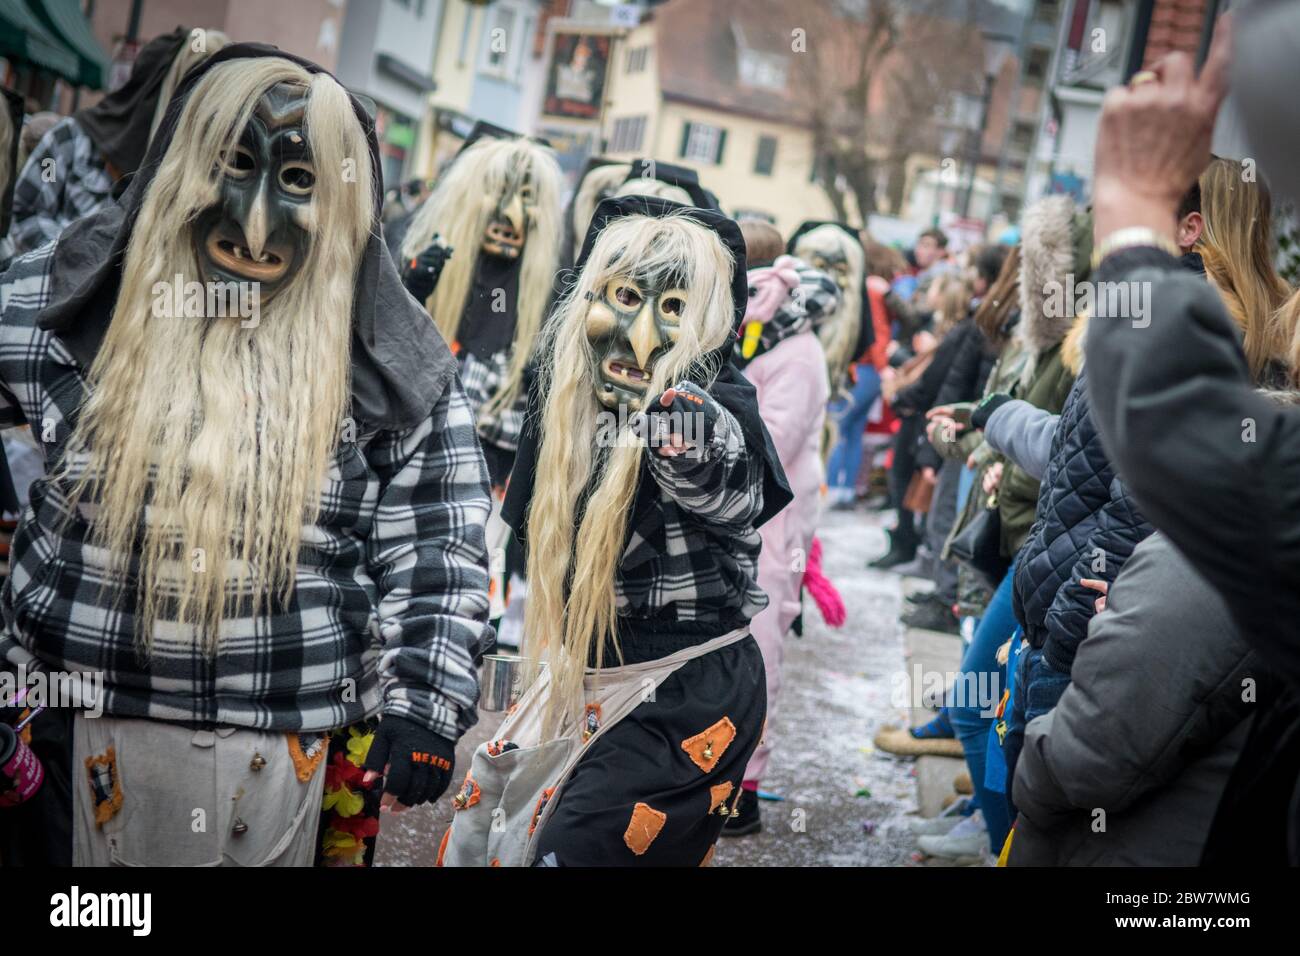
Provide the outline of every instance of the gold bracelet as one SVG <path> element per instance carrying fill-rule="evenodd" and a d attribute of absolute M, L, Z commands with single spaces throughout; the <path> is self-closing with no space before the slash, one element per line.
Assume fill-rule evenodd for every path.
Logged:
<path fill-rule="evenodd" d="M 1151 247 L 1161 249 L 1176 258 L 1182 256 L 1182 250 L 1172 241 L 1160 233 L 1148 227 L 1137 226 L 1118 229 L 1107 235 L 1097 246 L 1093 252 L 1091 265 L 1093 270 L 1097 269 L 1106 257 L 1123 249 L 1135 247 Z"/>

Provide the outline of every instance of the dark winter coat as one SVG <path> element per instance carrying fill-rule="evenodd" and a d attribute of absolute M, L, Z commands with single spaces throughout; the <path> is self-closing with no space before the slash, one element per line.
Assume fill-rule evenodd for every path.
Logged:
<path fill-rule="evenodd" d="M 981 397 L 990 372 L 997 359 L 997 354 L 972 318 L 963 321 L 949 333 L 950 337 L 962 331 L 951 363 L 930 407 L 935 407 L 976 400 Z M 918 467 L 941 468 L 944 457 L 927 441 L 917 454 Z"/>
<path fill-rule="evenodd" d="M 1156 534 L 1140 544 L 1110 590 L 1105 611 L 1096 617 L 1075 661 L 1071 683 L 1053 711 L 1029 723 L 1015 776 L 1014 798 L 1019 814 L 1008 863 L 1012 865 L 1197 865 L 1217 807 L 1258 706 L 1253 691 L 1264 664 L 1239 635 L 1223 600 L 1164 536 Z"/>
<path fill-rule="evenodd" d="M 1093 370 L 1097 424 L 1103 439 L 1144 510 L 1225 599 L 1245 639 L 1296 688 L 1300 690 L 1300 409 L 1280 405 L 1253 390 L 1237 329 L 1215 291 L 1163 251 L 1138 248 L 1105 259 L 1098 280 L 1145 283 L 1152 309 L 1147 322 L 1107 321 L 1104 334 L 1088 336 L 1087 353 Z M 1292 864 L 1300 862 L 1300 707 L 1293 700 L 1290 709 L 1275 707 L 1271 729 L 1243 757 L 1225 797 L 1240 824 L 1253 824 L 1255 840 L 1237 852 L 1288 847 Z"/>
<path fill-rule="evenodd" d="M 1069 674 L 1077 648 L 1086 635 L 1097 593 L 1080 585 L 1081 578 L 1112 582 L 1138 543 L 1153 531 L 1111 465 L 1091 417 L 1086 368 L 1079 374 L 1063 409 L 1052 442 L 1052 455 L 1042 481 L 1034 526 L 1018 557 L 1013 602 L 1014 610 L 1032 647 L 1044 649 L 1046 662 L 1057 671 Z"/>
<path fill-rule="evenodd" d="M 1039 480 L 1008 461 L 1005 465 L 997 493 L 1003 555 L 1009 558 L 1019 552 L 1034 524 L 1040 488 Z M 1075 376 L 1063 361 L 1058 344 L 1039 354 L 1032 373 L 1023 387 L 1017 386 L 1012 394 L 1052 414 L 1060 412 L 1072 388 Z"/>

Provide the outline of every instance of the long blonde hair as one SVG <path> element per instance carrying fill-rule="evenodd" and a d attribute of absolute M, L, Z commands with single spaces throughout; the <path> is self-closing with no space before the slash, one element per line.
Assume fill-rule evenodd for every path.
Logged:
<path fill-rule="evenodd" d="M 613 195 L 626 178 L 632 167 L 627 163 L 609 163 L 591 168 L 580 182 L 572 200 L 571 224 L 573 245 L 571 251 L 572 261 L 576 263 L 596 208 L 602 198 Z"/>
<path fill-rule="evenodd" d="M 1215 158 L 1201 175 L 1200 182 L 1204 231 L 1197 245 L 1207 273 L 1243 334 L 1243 346 L 1253 380 L 1260 381 L 1272 362 L 1286 362 L 1290 342 L 1278 312 L 1291 291 L 1274 267 L 1272 251 L 1272 216 L 1270 196 L 1264 183 L 1244 181 L 1241 164 L 1229 159 Z"/>
<path fill-rule="evenodd" d="M 862 318 L 865 254 L 862 245 L 853 239 L 837 226 L 828 224 L 817 227 L 800 236 L 795 244 L 794 255 L 808 262 L 813 254 L 842 255 L 848 264 L 849 280 L 836 309 L 819 324 L 818 332 L 825 354 L 832 393 L 839 393 L 850 365 L 856 357 L 853 350 L 858 340 Z"/>
<path fill-rule="evenodd" d="M 193 28 L 188 34 L 174 57 L 161 85 L 158 99 L 150 129 L 150 140 L 154 136 L 164 117 L 170 101 L 186 74 L 232 41 L 223 31 L 205 28 Z M 195 40 L 200 40 L 199 49 L 195 49 Z"/>
<path fill-rule="evenodd" d="M 286 603 L 293 590 L 304 529 L 317 519 L 327 464 L 337 446 L 349 398 L 350 328 L 356 274 L 372 227 L 373 205 L 369 145 L 346 91 L 328 74 L 313 74 L 282 58 L 266 57 L 228 61 L 212 69 L 199 81 L 183 107 L 175 133 L 144 196 L 125 254 L 121 284 L 105 339 L 89 371 L 90 394 L 79 416 L 59 477 L 69 481 L 71 505 L 85 504 L 92 545 L 102 550 L 108 584 L 122 598 L 130 579 L 130 558 L 139 544 L 136 625 L 145 652 L 151 651 L 156 629 L 174 639 L 190 639 L 213 654 L 229 609 L 248 606 L 259 615 L 269 602 Z M 219 156 L 233 148 L 264 93 L 281 83 L 308 91 L 304 127 L 317 173 L 312 201 L 299 208 L 299 222 L 313 237 L 299 270 L 262 310 L 257 325 L 246 329 L 238 318 L 160 317 L 154 313 L 160 288 L 201 279 L 192 230 L 196 216 L 219 201 Z M 355 162 L 356 178 L 327 174 Z"/>
<path fill-rule="evenodd" d="M 953 271 L 941 273 L 934 278 L 932 286 L 928 294 L 934 304 L 935 335 L 940 339 L 968 315 L 972 292 L 969 281 L 959 272 Z"/>
<path fill-rule="evenodd" d="M 523 138 L 497 139 L 487 138 L 474 143 L 455 159 L 429 198 L 416 213 L 400 248 L 403 259 L 411 259 L 427 248 L 437 232 L 454 251 L 425 305 L 447 343 L 457 342 L 483 239 L 499 198 L 511 184 L 530 177 L 535 198 L 523 248 L 513 344 L 504 383 L 484 409 L 490 414 L 509 408 L 518 397 L 550 297 L 560 249 L 562 216 L 560 201 L 562 173 L 551 149 Z"/>
<path fill-rule="evenodd" d="M 684 214 L 674 214 L 659 218 L 635 214 L 609 223 L 601 232 L 577 280 L 551 316 L 540 340 L 541 390 L 547 399 L 540 413 L 540 449 L 529 518 L 524 653 L 532 660 L 547 658 L 552 688 L 545 725 L 552 730 L 581 709 L 584 670 L 591 659 L 597 668 L 603 666 L 606 640 L 618 651 L 618 601 L 616 581 L 645 447 L 628 422 L 620 422 L 617 441 L 597 441 L 601 407 L 596 398 L 595 357 L 585 326 L 590 301 L 616 277 L 675 276 L 688 291 L 678 339 L 654 366 L 648 397 L 685 378 L 706 386 L 718 372 L 708 358 L 732 336 L 733 302 L 730 285 L 733 257 L 715 233 Z"/>

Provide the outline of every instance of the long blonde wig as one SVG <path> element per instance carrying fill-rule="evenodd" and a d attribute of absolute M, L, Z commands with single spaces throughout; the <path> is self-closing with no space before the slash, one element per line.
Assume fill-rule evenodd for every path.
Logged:
<path fill-rule="evenodd" d="M 573 245 L 571 252 L 572 261 L 577 261 L 595 210 L 601 199 L 613 195 L 626 178 L 632 167 L 627 163 L 610 163 L 591 168 L 578 185 L 572 201 L 571 222 Z"/>
<path fill-rule="evenodd" d="M 284 605 L 293 590 L 302 538 L 319 513 L 323 478 L 339 440 L 349 396 L 350 330 L 356 275 L 372 225 L 373 205 L 369 145 L 346 92 L 331 76 L 309 72 L 282 58 L 231 60 L 212 69 L 195 85 L 143 201 L 126 250 L 119 291 L 109 329 L 89 372 L 91 391 L 77 422 L 61 474 L 89 519 L 91 544 L 100 550 L 110 585 L 120 598 L 129 586 L 129 557 L 138 550 L 136 630 L 145 652 L 151 650 L 156 626 L 215 653 L 223 620 L 239 609 L 260 615 L 272 601 Z M 233 148 L 264 93 L 282 82 L 308 90 L 304 126 L 317 174 L 312 199 L 295 214 L 313 238 L 297 272 L 261 310 L 259 323 L 247 329 L 238 317 L 159 317 L 153 313 L 158 286 L 201 280 L 192 227 L 196 217 L 219 200 L 219 156 Z M 354 178 L 336 172 L 355 168 Z"/>
<path fill-rule="evenodd" d="M 169 103 L 185 75 L 192 69 L 232 41 L 224 32 L 206 28 L 193 28 L 174 57 L 161 85 L 158 99 L 150 129 L 151 140 L 165 115 Z"/>
<path fill-rule="evenodd" d="M 1229 312 L 1243 333 L 1243 346 L 1253 379 L 1260 382 L 1271 362 L 1287 363 L 1290 339 L 1278 313 L 1291 291 L 1274 266 L 1272 248 L 1272 215 L 1270 195 L 1262 182 L 1244 180 L 1240 162 L 1216 157 L 1200 176 L 1201 202 L 1204 230 L 1196 248 L 1201 254 L 1206 273 L 1218 290 Z"/>
<path fill-rule="evenodd" d="M 417 211 L 400 249 L 404 259 L 412 259 L 429 246 L 436 232 L 454 251 L 425 305 L 446 342 L 454 343 L 458 337 L 486 229 L 492 219 L 499 198 L 512 186 L 530 179 L 535 199 L 527 226 L 521 264 L 514 339 L 504 383 L 485 407 L 488 414 L 498 413 L 513 405 L 520 394 L 523 380 L 550 297 L 561 243 L 561 171 L 551 149 L 523 138 L 498 139 L 486 138 L 471 145 L 455 159 L 427 201 Z"/>
<path fill-rule="evenodd" d="M 826 357 L 832 392 L 837 394 L 845 379 L 849 366 L 856 356 L 852 354 L 859 335 L 863 304 L 862 300 L 865 264 L 864 248 L 837 226 L 830 224 L 817 227 L 800 236 L 795 244 L 794 255 L 808 262 L 815 255 L 828 256 L 843 256 L 848 264 L 849 280 L 836 309 L 819 324 L 818 332 Z"/>
<path fill-rule="evenodd" d="M 655 364 L 646 396 L 654 396 L 684 378 L 706 387 L 718 372 L 709 357 L 732 336 L 733 302 L 730 285 L 733 258 L 716 233 L 682 213 L 659 218 L 635 215 L 613 221 L 603 229 L 575 283 L 554 311 L 540 339 L 541 375 L 540 449 L 528 524 L 528 599 L 525 610 L 524 656 L 548 662 L 552 688 L 545 725 L 552 731 L 581 710 L 583 673 L 589 661 L 603 667 L 606 639 L 618 651 L 618 603 L 616 580 L 645 449 L 630 422 L 621 423 L 617 441 L 597 442 L 599 413 L 594 367 L 597 361 L 585 325 L 590 300 L 616 278 L 675 277 L 688 292 L 677 341 Z"/>

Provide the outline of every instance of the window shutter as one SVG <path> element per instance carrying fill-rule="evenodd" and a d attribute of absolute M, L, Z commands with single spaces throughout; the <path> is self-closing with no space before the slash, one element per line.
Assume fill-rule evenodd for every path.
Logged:
<path fill-rule="evenodd" d="M 719 133 L 717 151 L 715 159 L 715 163 L 721 165 L 723 158 L 727 135 L 727 130 L 724 128 L 719 128 Z"/>
<path fill-rule="evenodd" d="M 679 157 L 684 158 L 687 156 L 687 147 L 690 136 L 692 124 L 689 122 L 683 122 L 682 134 L 679 151 Z"/>

